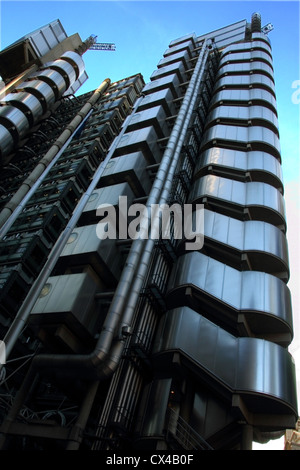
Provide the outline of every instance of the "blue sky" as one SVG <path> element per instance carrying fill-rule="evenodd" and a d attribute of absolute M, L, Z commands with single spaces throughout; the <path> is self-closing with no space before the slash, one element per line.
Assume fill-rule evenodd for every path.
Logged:
<path fill-rule="evenodd" d="M 299 186 L 300 180 L 299 157 L 299 112 L 300 106 L 299 37 L 299 1 L 196 1 L 176 1 L 172 0 L 160 1 L 108 1 L 96 0 L 83 2 L 79 0 L 28 1 L 0 0 L 1 50 L 27 33 L 59 18 L 68 35 L 78 32 L 83 40 L 92 34 L 98 35 L 98 42 L 115 42 L 117 52 L 89 51 L 83 56 L 90 79 L 81 88 L 80 93 L 95 89 L 107 77 L 114 81 L 141 72 L 146 83 L 156 67 L 170 41 L 191 32 L 201 35 L 210 31 L 244 19 L 250 21 L 253 12 L 258 11 L 262 16 L 262 26 L 270 22 L 274 25 L 274 29 L 269 35 L 273 51 L 278 113 L 285 189 L 291 274 L 289 285 L 292 294 L 294 314 L 295 339 L 290 350 L 296 359 L 299 384 L 300 366 L 300 283 L 300 234 L 300 205 Z"/>

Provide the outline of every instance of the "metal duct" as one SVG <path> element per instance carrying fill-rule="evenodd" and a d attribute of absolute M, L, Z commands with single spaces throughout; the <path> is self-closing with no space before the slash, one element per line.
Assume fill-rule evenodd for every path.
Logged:
<path fill-rule="evenodd" d="M 21 139 L 25 137 L 29 130 L 41 117 L 65 92 L 78 78 L 84 72 L 84 63 L 80 55 L 72 51 L 68 51 L 62 55 L 60 59 L 47 63 L 43 69 L 33 73 L 12 92 L 5 97 L 0 102 L 0 159 L 8 155 L 12 152 L 14 147 Z"/>

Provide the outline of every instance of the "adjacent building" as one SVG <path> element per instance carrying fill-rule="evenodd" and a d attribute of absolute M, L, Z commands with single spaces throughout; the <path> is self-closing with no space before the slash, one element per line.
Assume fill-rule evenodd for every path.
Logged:
<path fill-rule="evenodd" d="M 0 326 L 8 360 L 2 365 L 1 449 L 158 450 L 180 451 L 236 449 L 250 449 L 253 441 L 266 442 L 294 428 L 298 417 L 294 363 L 287 349 L 293 338 L 291 299 L 288 287 L 289 269 L 280 149 L 271 43 L 257 13 L 249 21 L 244 20 L 203 35 L 190 34 L 171 41 L 147 84 L 140 73 L 113 83 L 105 77 L 98 89 L 80 96 L 77 91 L 87 77 L 82 56 L 94 39 L 82 41 L 78 35 L 68 37 L 58 20 L 31 34 L 0 53 L 0 72 L 4 81 L 0 105 L 1 202 L 0 280 Z M 188 236 L 175 237 L 176 215 L 188 205 L 193 211 L 189 220 L 194 222 L 199 206 L 204 217 L 203 244 L 187 249 Z M 141 229 L 153 205 L 170 208 L 170 237 L 160 234 L 160 219 L 150 220 L 157 237 L 141 236 Z"/>

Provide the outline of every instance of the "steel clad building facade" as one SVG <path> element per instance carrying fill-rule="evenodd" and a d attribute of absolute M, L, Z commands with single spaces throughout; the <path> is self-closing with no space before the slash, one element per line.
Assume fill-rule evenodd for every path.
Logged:
<path fill-rule="evenodd" d="M 249 449 L 253 441 L 266 442 L 294 427 L 298 417 L 294 361 L 287 349 L 293 338 L 291 298 L 288 287 L 289 267 L 275 88 L 271 44 L 256 13 L 249 23 L 245 20 L 201 36 L 190 34 L 172 41 L 146 85 L 140 73 L 112 83 L 106 78 L 96 91 L 74 97 L 74 93 L 87 78 L 82 57 L 90 42 L 67 36 L 59 22 L 44 28 L 53 41 L 45 51 L 40 47 L 42 38 L 34 33 L 0 54 L 0 69 L 6 87 L 0 102 L 1 208 L 0 267 L 1 335 L 8 359 L 1 369 L 3 393 L 0 434 L 1 449 L 42 450 L 46 449 L 179 451 Z M 130 237 L 130 231 L 147 220 L 149 211 L 154 205 L 193 209 L 192 221 L 200 204 L 203 211 L 203 245 L 195 250 L 187 249 L 187 237 Z M 27 50 L 27 58 L 18 59 L 23 67 L 10 70 L 7 57 L 16 57 L 20 50 Z M 98 235 L 107 221 L 115 221 L 114 237 Z M 151 220 L 151 227 L 159 233 L 160 219 Z M 172 211 L 171 228 L 177 220 Z"/>

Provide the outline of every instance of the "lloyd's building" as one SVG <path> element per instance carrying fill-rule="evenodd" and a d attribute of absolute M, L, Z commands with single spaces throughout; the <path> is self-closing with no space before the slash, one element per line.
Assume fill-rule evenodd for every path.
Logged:
<path fill-rule="evenodd" d="M 78 34 L 68 37 L 58 20 L 18 41 L 0 53 L 0 73 L 3 79 L 0 105 L 0 211 L 0 329 L 2 342 L 0 436 L 1 449 L 156 450 L 181 452 L 199 450 L 250 449 L 253 441 L 264 443 L 294 428 L 298 417 L 294 361 L 287 349 L 293 337 L 287 240 L 271 43 L 257 13 L 249 21 L 243 20 L 204 35 L 190 34 L 171 41 L 147 84 L 140 72 L 113 83 L 105 77 L 97 90 L 81 95 L 77 91 L 87 77 L 82 56 L 95 39 L 81 40 Z M 99 206 L 116 210 L 117 232 L 124 229 L 119 196 L 125 196 L 129 206 L 149 208 L 154 204 L 182 207 L 203 207 L 204 242 L 199 249 L 188 250 L 184 237 L 132 238 L 128 236 L 98 237 Z"/>

